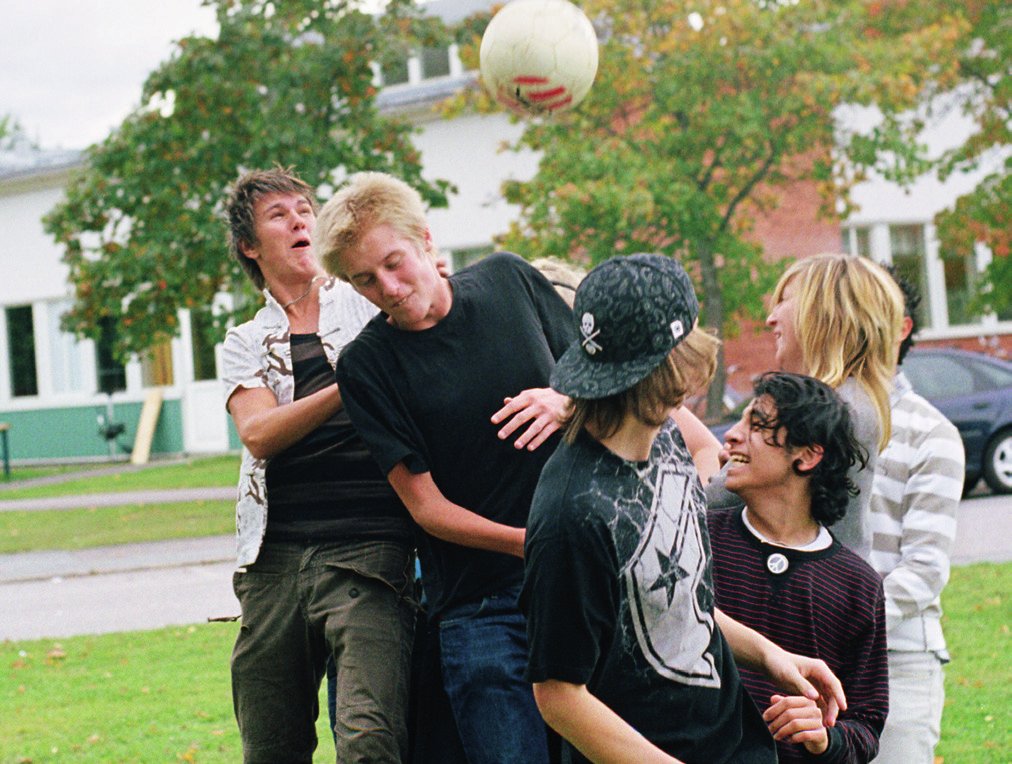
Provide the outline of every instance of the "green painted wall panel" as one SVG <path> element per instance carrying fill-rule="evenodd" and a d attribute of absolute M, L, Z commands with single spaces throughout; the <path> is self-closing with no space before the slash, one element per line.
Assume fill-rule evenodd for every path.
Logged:
<path fill-rule="evenodd" d="M 242 450 L 242 443 L 240 439 L 231 416 L 227 416 L 227 420 L 228 434 L 229 450 Z"/>
<path fill-rule="evenodd" d="M 0 421 L 9 423 L 11 427 L 8 436 L 11 460 L 66 459 L 109 456 L 109 448 L 104 438 L 99 435 L 97 416 L 106 414 L 106 408 L 104 404 L 84 406 L 23 411 L 0 411 Z M 152 442 L 151 453 L 166 454 L 183 452 L 181 403 L 177 398 L 163 401 Z M 113 421 L 124 423 L 126 429 L 117 440 L 123 447 L 118 452 L 125 454 L 131 452 L 143 402 L 114 403 Z"/>

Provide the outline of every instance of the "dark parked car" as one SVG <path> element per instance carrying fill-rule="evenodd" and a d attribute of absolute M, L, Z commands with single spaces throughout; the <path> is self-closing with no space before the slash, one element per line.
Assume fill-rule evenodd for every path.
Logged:
<path fill-rule="evenodd" d="M 966 491 L 972 489 L 982 476 L 994 493 L 1012 493 L 1012 363 L 979 353 L 948 349 L 914 348 L 903 362 L 902 368 L 916 391 L 939 409 L 958 429 L 962 438 L 966 455 Z"/>
<path fill-rule="evenodd" d="M 1012 363 L 979 353 L 951 349 L 913 348 L 901 365 L 915 390 L 943 413 L 958 429 L 962 438 L 966 455 L 966 475 L 964 490 L 969 492 L 983 477 L 994 493 L 1012 493 Z M 709 427 L 721 441 L 724 434 L 741 415 L 742 406 L 720 422 Z"/>

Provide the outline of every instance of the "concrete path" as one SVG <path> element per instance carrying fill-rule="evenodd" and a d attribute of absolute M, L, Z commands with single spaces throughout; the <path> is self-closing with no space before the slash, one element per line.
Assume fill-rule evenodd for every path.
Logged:
<path fill-rule="evenodd" d="M 223 536 L 131 544 L 75 550 L 60 550 L 0 555 L 0 639 L 20 640 L 150 629 L 207 622 L 208 618 L 227 618 L 239 615 L 239 606 L 230 585 L 235 563 L 236 540 L 232 534 Z M 209 500 L 234 500 L 236 489 L 232 487 L 123 492 L 0 501 L 0 511 L 40 511 L 90 507 Z M 59 475 L 26 482 L 19 485 L 54 484 L 79 475 Z M 129 465 L 116 465 L 101 471 L 109 474 L 139 469 Z"/>
<path fill-rule="evenodd" d="M 205 623 L 210 619 L 238 616 L 240 610 L 231 588 L 231 579 L 234 563 L 226 562 L 65 578 L 61 576 L 0 585 L 0 640 L 22 640 L 154 629 L 169 626 Z"/>
<path fill-rule="evenodd" d="M 33 511 L 74 509 L 84 507 L 99 507 L 122 506 L 136 504 L 147 504 L 219 500 L 236 500 L 236 487 L 208 487 L 202 488 L 154 490 L 117 492 L 89 494 L 85 497 L 72 495 L 10 500 L 0 500 L 0 511 Z"/>
<path fill-rule="evenodd" d="M 0 555 L 0 639 L 18 640 L 138 630 L 206 622 L 210 618 L 224 618 L 239 615 L 239 606 L 230 585 L 235 563 L 235 536 L 223 536 L 144 543 L 79 550 L 47 551 Z"/>
<path fill-rule="evenodd" d="M 138 543 L 73 550 L 57 550 L 10 554 L 0 554 L 0 584 L 44 580 L 55 578 L 70 578 L 158 570 L 169 568 L 235 562 L 236 538 L 231 535 Z"/>
<path fill-rule="evenodd" d="M 0 555 L 0 639 L 20 640 L 159 628 L 164 626 L 206 623 L 208 619 L 239 615 L 239 607 L 230 586 L 234 566 L 235 538 L 229 536 L 135 544 L 75 551 L 55 551 Z M 983 561 L 1012 562 L 1012 496 L 976 495 L 961 502 L 957 523 L 957 536 L 953 552 L 953 564 L 962 565 Z"/>
<path fill-rule="evenodd" d="M 957 531 L 951 558 L 952 565 L 964 565 L 979 562 L 1012 562 L 1012 495 L 976 494 L 961 501 L 957 514 Z"/>

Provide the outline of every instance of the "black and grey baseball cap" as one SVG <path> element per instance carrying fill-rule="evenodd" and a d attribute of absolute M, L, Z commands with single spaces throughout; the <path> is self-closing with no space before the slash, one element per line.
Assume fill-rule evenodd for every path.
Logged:
<path fill-rule="evenodd" d="M 636 254 L 611 258 L 593 269 L 582 282 L 576 292 L 574 307 L 580 338 L 561 357 L 551 376 L 551 387 L 561 393 L 577 398 L 598 399 L 619 393 L 632 387 L 647 376 L 693 328 L 698 316 L 698 303 L 690 278 L 682 266 L 673 258 L 656 254 Z"/>

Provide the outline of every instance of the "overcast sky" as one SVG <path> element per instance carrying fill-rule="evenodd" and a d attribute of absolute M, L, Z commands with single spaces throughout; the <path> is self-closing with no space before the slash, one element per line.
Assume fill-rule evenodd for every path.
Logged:
<path fill-rule="evenodd" d="M 102 140 L 139 104 L 141 89 L 149 73 L 172 54 L 173 42 L 194 32 L 208 36 L 216 36 L 217 26 L 212 8 L 202 7 L 200 0 L 5 0 L 0 21 L 0 116 L 13 115 L 43 148 L 79 149 Z M 432 7 L 459 8 L 486 7 L 492 0 L 437 0 Z M 363 9 L 376 10 L 384 0 L 361 0 Z"/>
<path fill-rule="evenodd" d="M 30 138 L 38 141 L 43 148 L 82 148 L 101 140 L 139 104 L 141 88 L 148 74 L 171 55 L 173 41 L 196 31 L 210 36 L 216 32 L 213 10 L 201 7 L 200 0 L 37 0 L 20 2 L 5 2 L 0 29 L 0 115 L 11 114 L 24 126 Z"/>

